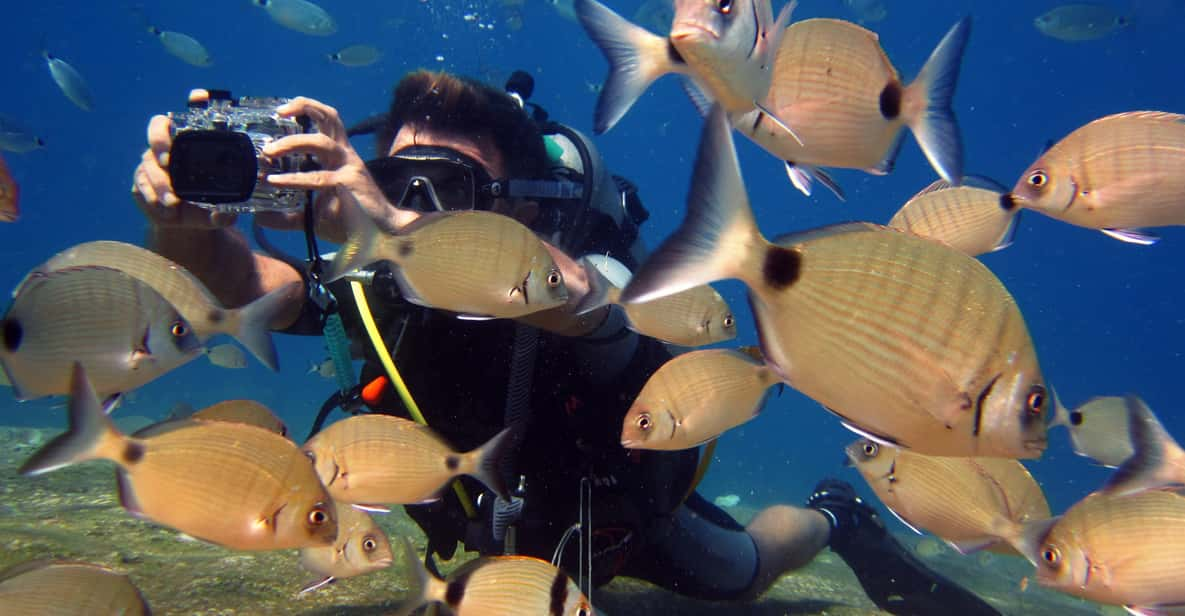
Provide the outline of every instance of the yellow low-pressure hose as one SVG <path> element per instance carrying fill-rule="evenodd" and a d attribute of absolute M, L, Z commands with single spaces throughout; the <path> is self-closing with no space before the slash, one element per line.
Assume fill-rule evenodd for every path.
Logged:
<path fill-rule="evenodd" d="M 407 387 L 394 361 L 380 335 L 369 306 L 362 284 L 357 281 L 351 281 L 350 285 L 358 312 L 369 339 L 390 381 L 414 420 L 422 425 L 428 425 L 421 411 Z M 475 518 L 476 512 L 466 490 L 459 480 L 454 479 L 452 486 L 468 518 Z"/>

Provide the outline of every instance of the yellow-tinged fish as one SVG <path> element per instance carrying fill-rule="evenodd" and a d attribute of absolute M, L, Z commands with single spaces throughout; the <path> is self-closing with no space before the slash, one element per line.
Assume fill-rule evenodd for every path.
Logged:
<path fill-rule="evenodd" d="M 302 590 L 302 594 L 319 588 L 336 580 L 363 575 L 386 568 L 392 563 L 393 553 L 386 534 L 366 512 L 344 503 L 336 503 L 336 513 L 338 524 L 337 538 L 332 546 L 308 547 L 300 549 L 300 565 L 320 578 Z"/>
<path fill-rule="evenodd" d="M 1118 396 L 1094 397 L 1072 411 L 1057 403 L 1055 417 L 1050 426 L 1065 426 L 1069 434 L 1074 451 L 1079 455 L 1091 458 L 1103 466 L 1118 467 L 1132 455 L 1133 448 L 1129 432 L 1129 412 L 1125 398 Z"/>
<path fill-rule="evenodd" d="M 965 176 L 962 186 L 953 186 L 945 180 L 936 181 L 911 198 L 888 222 L 888 226 L 940 241 L 971 256 L 975 256 L 1004 249 L 1012 244 L 1019 217 L 1017 211 L 1002 206 L 1001 197 L 1007 192 L 1006 188 L 989 179 L 976 176 Z"/>
<path fill-rule="evenodd" d="M 729 112 L 744 113 L 762 105 L 770 89 L 774 55 L 797 0 L 790 0 L 774 21 L 770 0 L 675 0 L 674 18 L 667 37 L 656 35 L 622 17 L 596 0 L 576 0 L 575 10 L 585 30 L 606 56 L 611 69 L 597 101 L 593 129 L 598 135 L 613 127 L 654 80 L 668 73 L 682 74 L 691 81 L 686 84 L 694 99 L 706 97 L 723 105 Z M 791 140 L 794 133 L 784 123 L 780 128 Z"/>
<path fill-rule="evenodd" d="M 77 267 L 48 272 L 32 272 L 14 292 L 14 301 L 0 322 L 0 364 L 8 376 L 18 400 L 69 393 L 71 366 L 78 360 L 86 367 L 96 389 L 103 397 L 137 388 L 200 355 L 202 347 L 190 324 L 176 309 L 149 286 L 122 272 L 105 267 Z"/>
<path fill-rule="evenodd" d="M 1031 209 L 1064 222 L 1101 231 L 1123 241 L 1147 245 L 1159 239 L 1140 228 L 1185 225 L 1185 115 L 1153 111 L 1136 111 L 1102 117 L 1076 129 L 1041 155 L 1021 176 L 1010 193 L 1011 203 L 1016 207 Z"/>
<path fill-rule="evenodd" d="M 244 424 L 259 427 L 286 438 L 288 431 L 285 423 L 272 411 L 261 403 L 251 400 L 228 400 L 214 404 L 194 413 L 188 418 L 209 421 L 223 421 Z"/>
<path fill-rule="evenodd" d="M 689 352 L 672 358 L 651 375 L 627 412 L 622 425 L 621 443 L 624 448 L 658 450 L 679 450 L 697 446 L 717 437 L 727 430 L 747 422 L 759 413 L 765 402 L 768 388 L 780 382 L 779 377 L 762 362 L 744 350 L 710 349 Z"/>
<path fill-rule="evenodd" d="M 397 612 L 397 616 L 406 616 L 422 606 L 432 603 L 439 603 L 447 606 L 455 616 L 500 616 L 512 614 L 562 616 L 593 616 L 594 612 L 589 602 L 577 585 L 560 570 L 546 561 L 524 556 L 508 556 L 484 558 L 462 567 L 446 581 L 436 577 L 425 569 L 412 546 L 406 539 L 402 539 L 406 565 L 412 576 L 409 598 Z"/>
<path fill-rule="evenodd" d="M 1155 490 L 1122 497 L 1096 493 L 1089 495 L 1058 518 L 1031 524 L 1019 549 L 1037 566 L 1036 577 L 1039 583 L 1071 595 L 1106 604 L 1123 605 L 1132 613 L 1149 615 L 1175 613 L 1170 609 L 1185 603 L 1185 586 L 1181 579 L 1181 571 L 1185 569 L 1185 497 L 1173 492 Z"/>
<path fill-rule="evenodd" d="M 19 203 L 19 186 L 11 174 L 3 158 L 0 156 L 0 222 L 14 222 L 18 220 L 20 214 Z"/>
<path fill-rule="evenodd" d="M 514 318 L 565 304 L 568 297 L 561 272 L 542 241 L 528 228 L 510 217 L 489 211 L 475 210 L 439 212 L 421 215 L 394 234 L 385 233 L 358 208 L 347 208 L 347 238 L 333 261 L 328 279 L 335 280 L 356 269 L 384 259 L 396 265 L 395 274 L 404 298 L 415 304 L 480 317 Z"/>
<path fill-rule="evenodd" d="M 1025 468 L 1018 461 L 998 458 L 943 457 L 927 456 L 882 445 L 867 439 L 860 439 L 846 446 L 847 456 L 886 507 L 908 526 L 920 534 L 923 529 L 941 538 L 963 554 L 992 546 L 1011 554 L 1011 545 L 1021 541 L 1025 523 L 1050 518 L 1050 509 L 1041 488 Z"/>
<path fill-rule="evenodd" d="M 619 300 L 621 291 L 591 262 L 586 257 L 583 261 L 590 289 L 578 309 L 579 314 L 610 304 L 622 305 L 628 319 L 630 330 L 672 344 L 694 347 L 730 340 L 736 337 L 736 324 L 731 308 L 719 293 L 710 285 L 704 284 L 648 302 L 623 303 Z"/>
<path fill-rule="evenodd" d="M 78 562 L 39 560 L 16 565 L 0 573 L 0 612 L 7 616 L 134 616 L 151 614 L 150 608 L 140 592 L 126 575 L 94 564 Z"/>
<path fill-rule="evenodd" d="M 719 107 L 707 121 L 697 157 L 686 220 L 641 267 L 622 293 L 622 301 L 646 301 L 719 279 L 738 278 L 749 288 L 763 356 L 784 381 L 825 406 L 861 434 L 931 455 L 1038 457 L 1045 447 L 1046 388 L 1022 314 L 1004 285 L 980 261 L 937 242 L 873 224 L 839 225 L 793 234 L 771 244 L 759 231 L 749 205 L 728 126 Z"/>
<path fill-rule="evenodd" d="M 60 252 L 32 271 L 36 274 L 77 267 L 94 266 L 116 269 L 149 286 L 178 310 L 193 327 L 196 335 L 203 341 L 216 334 L 225 334 L 233 337 L 270 369 L 278 370 L 278 361 L 270 333 L 271 321 L 301 289 L 300 283 L 292 282 L 240 308 L 225 308 L 208 290 L 205 285 L 185 268 L 154 252 L 132 244 L 114 241 L 93 241 L 76 245 Z"/>
<path fill-rule="evenodd" d="M 1185 486 L 1185 452 L 1164 427 L 1148 406 L 1137 396 L 1130 394 L 1125 397 L 1129 424 L 1128 429 L 1133 452 L 1116 470 L 1108 480 L 1102 491 L 1109 494 L 1124 495 L 1171 486 Z"/>
<path fill-rule="evenodd" d="M 120 433 L 101 409 L 82 367 L 75 363 L 71 379 L 70 428 L 35 453 L 20 469 L 21 475 L 36 475 L 88 460 L 105 459 L 116 463 L 121 504 L 132 514 L 225 547 L 242 550 L 267 550 L 332 545 L 338 529 L 332 501 L 318 478 L 308 457 L 290 441 L 261 427 L 222 421 L 179 420 L 153 426 L 132 437 Z"/>
<path fill-rule="evenodd" d="M 247 365 L 246 357 L 240 348 L 231 344 L 220 344 L 205 350 L 205 354 L 212 365 L 228 369 L 244 369 Z"/>
<path fill-rule="evenodd" d="M 833 19 L 810 19 L 793 24 L 782 39 L 766 106 L 783 123 L 795 128 L 798 139 L 790 137 L 777 122 L 772 122 L 759 110 L 729 116 L 733 126 L 766 150 L 787 163 L 787 171 L 798 188 L 809 187 L 816 167 L 856 168 L 876 174 L 887 174 L 894 166 L 904 127 L 909 126 L 931 165 L 944 180 L 957 185 L 963 176 L 963 146 L 952 105 L 962 58 L 972 25 L 968 16 L 954 25 L 944 36 L 912 83 L 905 86 L 880 44 L 876 34 L 850 22 Z"/>
<path fill-rule="evenodd" d="M 1079 42 L 1100 39 L 1130 25 L 1130 19 L 1126 16 L 1116 13 L 1114 9 L 1104 5 L 1089 3 L 1074 3 L 1057 7 L 1035 18 L 1033 23 L 1037 30 L 1049 37 L 1068 42 Z"/>
<path fill-rule="evenodd" d="M 437 500 L 441 489 L 454 477 L 468 475 L 475 477 L 496 493 L 509 498 L 498 468 L 505 447 L 511 444 L 510 429 L 504 430 L 478 449 L 465 453 L 456 452 L 429 428 L 409 420 L 387 415 L 372 414 L 354 416 L 330 425 L 304 444 L 303 449 L 313 459 L 317 473 L 333 498 L 344 503 L 365 504 L 413 504 Z"/>

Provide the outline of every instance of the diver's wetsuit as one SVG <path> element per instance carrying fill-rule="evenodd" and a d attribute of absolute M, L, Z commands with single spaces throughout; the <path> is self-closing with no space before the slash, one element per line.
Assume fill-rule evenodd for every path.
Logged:
<path fill-rule="evenodd" d="M 593 583 L 601 585 L 620 573 L 638 577 L 693 597 L 720 599 L 738 596 L 753 582 L 757 567 L 755 544 L 743 528 L 724 512 L 695 495 L 679 506 L 690 486 L 698 460 L 698 449 L 675 452 L 631 451 L 620 447 L 620 430 L 626 411 L 651 374 L 671 357 L 663 343 L 629 332 L 617 313 L 618 327 L 600 337 L 565 337 L 538 330 L 528 419 L 510 477 L 526 476 L 525 503 L 516 534 L 517 553 L 550 560 L 567 529 L 579 521 L 581 477 L 589 477 L 592 483 Z M 394 360 L 430 427 L 460 451 L 477 448 L 503 428 L 516 322 L 510 320 L 464 321 L 449 313 L 400 303 L 392 309 L 390 294 L 368 289 L 368 299 L 388 347 L 398 345 Z M 477 518 L 469 521 L 452 490 L 446 490 L 438 502 L 405 507 L 429 538 L 429 551 L 451 559 L 458 542 L 485 554 L 502 554 L 502 544 L 493 540 L 491 529 L 492 494 L 484 494 Z M 330 287 L 341 304 L 340 313 L 353 341 L 365 340 L 348 287 L 336 284 Z M 598 359 L 595 346 L 621 341 L 632 336 L 633 354 L 611 365 Z M 367 359 L 359 382 L 366 383 L 384 373 L 368 343 L 360 349 Z M 409 415 L 390 387 L 374 411 Z M 563 567 L 576 579 L 579 547 L 575 536 L 564 551 Z M 461 479 L 471 499 L 486 490 L 478 481 L 467 477 Z M 290 333 L 313 333 L 316 319 L 302 318 Z"/>

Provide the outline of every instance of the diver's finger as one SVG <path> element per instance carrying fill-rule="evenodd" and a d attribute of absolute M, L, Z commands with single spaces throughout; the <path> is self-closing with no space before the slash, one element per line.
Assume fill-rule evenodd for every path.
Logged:
<path fill-rule="evenodd" d="M 150 185 L 155 198 L 148 200 L 170 208 L 175 207 L 181 203 L 181 199 L 173 193 L 170 178 L 166 171 L 156 164 L 156 160 L 150 151 L 146 151 L 144 155 L 140 170 Z"/>
<path fill-rule="evenodd" d="M 289 135 L 267 144 L 262 150 L 263 154 L 271 158 L 276 158 L 292 154 L 310 154 L 316 156 L 327 166 L 335 166 L 340 163 L 342 156 L 339 144 L 333 141 L 329 136 L 319 133 Z"/>
<path fill-rule="evenodd" d="M 166 115 L 155 115 L 150 120 L 147 131 L 147 138 L 149 149 L 155 154 L 159 166 L 166 167 L 168 163 L 168 154 L 172 144 L 171 121 Z"/>
<path fill-rule="evenodd" d="M 308 172 L 295 172 L 267 175 L 266 181 L 276 187 L 312 190 L 324 190 L 334 188 L 338 185 L 336 175 L 333 171 L 310 171 Z"/>
<path fill-rule="evenodd" d="M 339 143 L 343 143 L 347 141 L 346 130 L 338 112 L 335 108 L 319 101 L 306 97 L 298 96 L 277 108 L 277 113 L 286 117 L 305 115 L 312 119 L 319 131 Z"/>

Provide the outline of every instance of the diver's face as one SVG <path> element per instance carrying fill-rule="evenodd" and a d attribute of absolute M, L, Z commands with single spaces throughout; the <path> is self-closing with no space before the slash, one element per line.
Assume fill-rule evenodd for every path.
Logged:
<path fill-rule="evenodd" d="M 415 145 L 443 147 L 450 148 L 473 159 L 480 164 L 492 178 L 507 178 L 504 158 L 501 151 L 493 144 L 492 137 L 483 133 L 473 136 L 435 131 L 430 128 L 415 124 L 405 124 L 398 131 L 388 152 L 388 156 L 392 156 L 401 149 Z M 513 204 L 504 199 L 496 199 L 491 210 L 510 216 L 529 226 L 537 214 L 537 203 L 526 201 L 517 201 Z"/>

